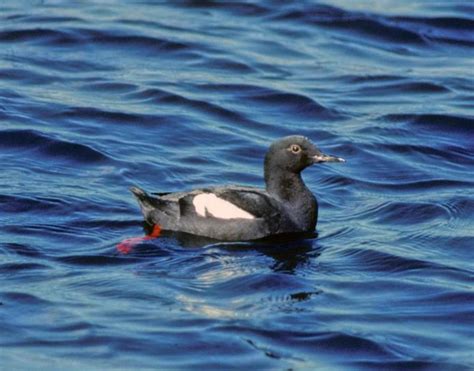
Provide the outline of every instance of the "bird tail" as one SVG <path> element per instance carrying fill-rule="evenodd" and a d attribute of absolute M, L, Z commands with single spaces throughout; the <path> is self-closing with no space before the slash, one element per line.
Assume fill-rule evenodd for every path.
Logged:
<path fill-rule="evenodd" d="M 131 187 L 130 190 L 133 194 L 137 200 L 141 208 L 143 215 L 147 218 L 150 211 L 154 209 L 159 206 L 159 199 L 150 195 L 145 191 L 137 187 Z"/>

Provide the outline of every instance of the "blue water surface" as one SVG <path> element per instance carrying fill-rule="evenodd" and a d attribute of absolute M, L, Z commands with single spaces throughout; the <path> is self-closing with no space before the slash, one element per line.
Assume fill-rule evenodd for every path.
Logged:
<path fill-rule="evenodd" d="M 157 369 L 406 369 L 461 370 L 474 368 L 474 4 L 466 0 L 297 1 L 131 1 L 2 0 L 0 8 L 0 369 Z M 189 236 L 169 234 L 139 243 L 127 254 L 116 247 L 124 238 L 143 236 L 142 215 L 128 188 L 133 185 L 160 192 L 231 183 L 262 187 L 262 158 L 272 140 L 290 134 L 307 135 L 326 152 L 346 158 L 347 164 L 322 165 L 306 170 L 303 177 L 320 202 L 319 237 L 272 243 L 213 243 Z"/>

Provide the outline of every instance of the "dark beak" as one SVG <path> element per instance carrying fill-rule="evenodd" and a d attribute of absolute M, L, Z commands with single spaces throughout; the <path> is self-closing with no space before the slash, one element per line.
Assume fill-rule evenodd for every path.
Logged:
<path fill-rule="evenodd" d="M 322 153 L 320 153 L 312 157 L 313 163 L 332 162 L 344 162 L 346 161 L 342 158 L 324 154 Z"/>

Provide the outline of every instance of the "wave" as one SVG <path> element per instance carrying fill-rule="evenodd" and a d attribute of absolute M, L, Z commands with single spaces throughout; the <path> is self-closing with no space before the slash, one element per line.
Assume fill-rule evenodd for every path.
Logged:
<path fill-rule="evenodd" d="M 0 31 L 0 42 L 8 43 L 27 42 L 44 42 L 44 43 L 64 45 L 77 44 L 80 40 L 72 33 L 70 33 L 63 30 L 56 30 L 44 28 L 33 28 L 29 29 L 21 29 Z"/>
<path fill-rule="evenodd" d="M 257 71 L 251 65 L 238 61 L 228 58 L 212 58 L 208 57 L 203 60 L 195 62 L 190 65 L 196 68 L 205 68 L 210 69 L 216 72 L 216 73 L 220 70 L 227 73 L 230 71 L 237 73 L 245 74 L 250 73 L 254 73 Z"/>
<path fill-rule="evenodd" d="M 16 276 L 18 275 L 22 275 L 21 279 L 24 279 L 24 273 L 34 271 L 30 274 L 35 274 L 36 271 L 41 270 L 47 270 L 52 268 L 44 264 L 34 263 L 5 263 L 0 265 L 0 274 L 7 275 L 12 275 Z"/>
<path fill-rule="evenodd" d="M 42 212 L 46 211 L 63 210 L 68 207 L 68 204 L 63 200 L 55 198 L 39 197 L 14 196 L 10 195 L 4 195 L 0 194 L 0 203 L 4 205 L 1 210 L 3 212 L 11 212 L 15 213 L 24 212 L 33 212 L 38 211 Z"/>
<path fill-rule="evenodd" d="M 39 296 L 17 291 L 4 291 L 2 293 L 2 297 L 7 303 L 5 304 L 9 305 L 11 303 L 19 303 L 25 305 L 32 305 L 40 307 L 43 306 L 48 306 L 52 304 L 50 301 L 43 299 Z"/>
<path fill-rule="evenodd" d="M 9 243 L 5 243 L 1 245 L 2 250 L 6 251 L 7 254 L 14 254 L 25 257 L 29 257 L 34 258 L 43 256 L 43 252 L 40 248 L 34 247 L 31 245 L 23 243 L 15 243 L 11 242 Z"/>
<path fill-rule="evenodd" d="M 189 108 L 198 112 L 204 113 L 229 123 L 238 124 L 255 128 L 264 125 L 256 121 L 249 119 L 243 114 L 235 110 L 229 109 L 217 104 L 202 100 L 190 98 L 161 89 L 153 88 L 130 94 L 129 97 L 136 100 L 144 100 L 158 104 L 164 105 L 163 104 Z"/>
<path fill-rule="evenodd" d="M 447 93 L 451 92 L 451 89 L 443 85 L 431 82 L 426 82 L 420 81 L 416 82 L 404 81 L 399 82 L 394 82 L 374 85 L 373 82 L 369 85 L 364 85 L 357 88 L 355 92 L 366 95 L 376 94 L 401 94 L 405 93 L 414 94 L 422 94 L 431 93 L 436 94 L 443 93 Z"/>
<path fill-rule="evenodd" d="M 2 68 L 0 71 L 0 79 L 8 81 L 9 80 L 14 81 L 19 83 L 35 85 L 44 85 L 51 84 L 55 82 L 59 82 L 63 79 L 59 77 L 54 77 L 29 70 L 17 68 Z"/>
<path fill-rule="evenodd" d="M 391 114 L 383 116 L 381 120 L 393 122 L 403 122 L 436 131 L 444 131 L 448 133 L 456 132 L 469 133 L 474 133 L 474 117 L 465 116 L 448 114 L 430 114 L 423 113 L 419 114 Z"/>
<path fill-rule="evenodd" d="M 381 242 L 370 249 L 358 248 L 349 248 L 345 249 L 338 254 L 339 258 L 346 261 L 339 267 L 342 269 L 352 269 L 363 270 L 367 272 L 387 272 L 396 273 L 403 277 L 408 277 L 408 272 L 414 272 L 425 271 L 424 276 L 433 275 L 443 277 L 457 276 L 460 280 L 465 281 L 472 273 L 472 272 L 454 267 L 438 262 L 402 256 L 378 250 L 375 248 L 383 248 L 383 243 Z"/>
<path fill-rule="evenodd" d="M 98 163 L 110 160 L 108 156 L 90 146 L 83 144 L 66 141 L 51 137 L 33 130 L 4 130 L 0 132 L 0 148 L 5 148 L 19 150 L 34 150 L 45 156 L 56 160 L 60 159 L 87 164 L 88 163 Z"/>
<path fill-rule="evenodd" d="M 309 5 L 305 3 L 304 7 L 290 6 L 276 15 L 272 16 L 272 20 L 299 22 L 303 22 L 310 25 L 343 30 L 349 36 L 356 34 L 376 40 L 381 40 L 396 44 L 423 46 L 427 46 L 434 42 L 451 44 L 468 47 L 474 45 L 474 20 L 466 18 L 454 17 L 436 18 L 406 17 L 388 16 L 366 12 L 349 11 L 337 7 L 320 4 Z"/>
<path fill-rule="evenodd" d="M 132 264 L 136 263 L 137 258 L 130 257 L 126 257 L 118 255 L 114 256 L 100 255 L 66 255 L 68 256 L 56 257 L 55 260 L 63 264 L 83 266 L 100 266 L 115 265 Z"/>
<path fill-rule="evenodd" d="M 52 115 L 52 118 L 66 120 L 76 120 L 80 122 L 86 122 L 90 121 L 95 123 L 104 124 L 127 125 L 134 125 L 153 126 L 172 122 L 170 118 L 164 115 L 163 116 L 157 115 L 139 113 L 133 113 L 122 111 L 114 111 L 96 108 L 86 107 L 70 107 L 63 110 L 59 110 Z"/>

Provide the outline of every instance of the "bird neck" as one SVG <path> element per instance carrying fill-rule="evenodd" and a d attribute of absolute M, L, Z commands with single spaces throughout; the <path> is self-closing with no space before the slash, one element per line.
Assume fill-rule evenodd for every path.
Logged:
<path fill-rule="evenodd" d="M 265 174 L 266 189 L 268 193 L 276 197 L 282 201 L 292 204 L 298 203 L 296 202 L 303 199 L 308 195 L 312 195 L 310 191 L 306 186 L 301 177 L 301 173 L 295 173 L 287 171 L 283 172 L 279 172 L 275 171 L 271 172 L 266 169 Z"/>
<path fill-rule="evenodd" d="M 290 214 L 293 221 L 299 228 L 303 232 L 313 231 L 317 223 L 318 211 L 318 206 L 317 201 L 313 194 L 306 186 L 301 177 L 301 173 L 281 172 L 271 172 L 266 169 L 265 174 L 266 189 L 269 194 L 283 202 Z"/>

